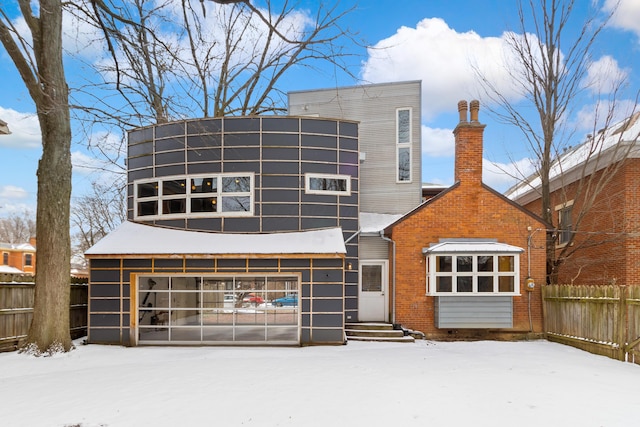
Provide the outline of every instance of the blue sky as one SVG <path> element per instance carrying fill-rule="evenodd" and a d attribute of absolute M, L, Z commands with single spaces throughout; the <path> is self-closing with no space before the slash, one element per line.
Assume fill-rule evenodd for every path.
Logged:
<path fill-rule="evenodd" d="M 504 69 L 504 31 L 518 29 L 516 2 L 496 0 L 364 0 L 356 1 L 342 0 L 340 8 L 356 7 L 342 23 L 375 50 L 356 46 L 348 48 L 355 55 L 350 61 L 351 72 L 365 82 L 375 83 L 408 80 L 422 80 L 423 84 L 423 181 L 447 185 L 453 184 L 453 138 L 451 132 L 457 122 L 457 100 L 479 97 L 478 86 L 472 65 L 493 76 L 507 94 L 511 87 Z M 26 90 L 5 51 L 0 47 L 0 86 L 2 90 L 0 101 L 0 119 L 8 122 L 13 134 L 0 137 L 0 216 L 26 209 L 34 211 L 37 191 L 36 170 L 40 152 L 40 139 L 35 110 Z M 628 87 L 621 97 L 621 115 L 633 105 L 640 83 L 640 3 L 636 0 L 622 0 L 617 13 L 605 29 L 593 51 L 593 73 L 604 87 L 612 75 L 624 75 L 628 81 Z M 485 130 L 485 182 L 502 192 L 516 181 L 500 170 L 514 170 L 515 164 L 524 172 L 530 170 L 529 152 L 521 134 L 513 128 L 497 121 L 483 108 L 481 95 L 480 121 L 488 125 Z M 94 154 L 88 151 L 82 137 L 77 133 L 72 146 L 74 167 L 74 199 L 87 193 L 91 182 L 95 179 L 107 184 L 113 177 L 84 166 L 100 164 Z M 330 68 L 319 71 L 295 72 L 279 86 L 281 90 L 288 91 L 353 85 L 360 82 L 345 75 L 336 75 Z M 593 100 L 589 89 L 584 89 L 584 96 L 569 119 L 574 125 L 577 143 L 592 125 Z M 581 24 L 588 12 L 592 1 L 579 1 L 572 24 Z M 72 65 L 67 71 L 70 87 L 75 85 L 83 72 Z M 316 10 L 319 0 L 305 0 L 300 2 L 302 9 Z M 597 3 L 596 10 L 606 10 L 611 0 Z M 99 55 L 94 52 L 84 60 L 99 60 Z M 520 99 L 512 93 L 513 103 Z"/>

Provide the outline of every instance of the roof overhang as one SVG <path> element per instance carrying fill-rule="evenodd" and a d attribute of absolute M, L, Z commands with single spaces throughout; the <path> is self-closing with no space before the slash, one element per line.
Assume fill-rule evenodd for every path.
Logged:
<path fill-rule="evenodd" d="M 5 265 L 0 265 L 0 274 L 8 274 L 23 275 L 26 273 L 25 272 L 21 270 L 11 266 Z"/>
<path fill-rule="evenodd" d="M 84 253 L 87 258 L 95 258 L 101 256 L 126 255 L 171 255 L 188 255 L 199 256 L 236 255 L 240 256 L 289 255 L 303 254 L 344 256 L 346 249 L 341 228 L 334 228 L 297 232 L 258 234 L 215 233 L 179 230 L 147 225 L 126 221 Z"/>
<path fill-rule="evenodd" d="M 427 255 L 432 254 L 466 253 L 488 253 L 492 254 L 509 253 L 513 254 L 524 252 L 524 249 L 519 247 L 493 241 L 444 241 L 422 249 L 422 253 Z"/>

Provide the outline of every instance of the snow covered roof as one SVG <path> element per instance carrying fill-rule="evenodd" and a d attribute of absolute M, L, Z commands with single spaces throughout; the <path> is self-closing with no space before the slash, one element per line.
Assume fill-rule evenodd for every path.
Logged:
<path fill-rule="evenodd" d="M 126 221 L 84 253 L 89 256 L 102 255 L 140 255 L 163 254 L 206 254 L 211 255 L 234 254 L 346 254 L 346 249 L 341 228 L 335 228 L 298 232 L 259 234 L 243 234 L 213 233 L 170 229 Z"/>
<path fill-rule="evenodd" d="M 519 253 L 524 252 L 524 249 L 519 247 L 493 241 L 462 241 L 447 241 L 434 244 L 427 248 L 423 248 L 423 254 L 442 253 Z"/>
<path fill-rule="evenodd" d="M 0 274 L 25 274 L 22 270 L 6 265 L 0 265 Z"/>
<path fill-rule="evenodd" d="M 562 182 L 555 185 L 556 189 L 574 182 L 580 178 L 581 166 L 586 165 L 591 167 L 586 171 L 590 174 L 626 157 L 640 157 L 640 111 L 622 121 L 612 125 L 608 128 L 594 136 L 589 137 L 584 143 L 566 151 L 552 163 L 549 177 L 551 182 L 557 181 L 561 178 Z M 538 173 L 530 176 L 524 181 L 510 188 L 504 195 L 509 198 L 523 204 L 527 203 L 540 197 L 538 193 L 541 186 L 541 179 Z"/>
<path fill-rule="evenodd" d="M 382 231 L 389 225 L 393 223 L 403 216 L 399 214 L 388 214 L 370 213 L 362 212 L 359 215 L 360 229 L 361 234 L 378 234 Z"/>
<path fill-rule="evenodd" d="M 25 243 L 17 244 L 0 242 L 0 249 L 14 250 L 28 252 L 35 252 L 36 250 L 34 246 L 28 243 Z"/>

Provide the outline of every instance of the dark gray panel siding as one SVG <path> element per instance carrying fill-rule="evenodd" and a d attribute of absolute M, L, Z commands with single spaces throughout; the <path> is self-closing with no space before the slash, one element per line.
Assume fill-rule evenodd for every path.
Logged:
<path fill-rule="evenodd" d="M 191 230 L 254 233 L 285 231 L 298 231 L 338 226 L 346 219 L 358 222 L 358 187 L 359 169 L 357 123 L 338 120 L 285 117 L 237 117 L 233 118 L 190 120 L 159 125 L 132 131 L 128 154 L 129 173 L 128 197 L 131 203 L 127 209 L 130 220 L 134 217 L 133 181 L 138 179 L 190 174 L 253 172 L 254 176 L 254 217 L 237 218 L 212 216 L 210 221 L 199 218 L 183 220 L 155 220 L 154 224 Z M 351 176 L 351 196 L 319 195 L 305 194 L 305 173 L 344 174 Z M 305 216 L 304 220 L 291 221 L 284 219 L 288 216 Z"/>
<path fill-rule="evenodd" d="M 246 273 L 267 274 L 274 273 L 285 274 L 289 273 L 300 275 L 301 344 L 327 344 L 341 342 L 343 334 L 344 303 L 343 269 L 344 259 L 274 258 L 239 258 L 235 259 L 219 258 L 183 258 L 125 259 L 92 259 L 90 277 L 102 279 L 99 283 L 90 282 L 89 342 L 129 345 L 130 316 L 137 311 L 130 308 L 129 289 L 129 281 L 132 274 L 227 274 Z"/>

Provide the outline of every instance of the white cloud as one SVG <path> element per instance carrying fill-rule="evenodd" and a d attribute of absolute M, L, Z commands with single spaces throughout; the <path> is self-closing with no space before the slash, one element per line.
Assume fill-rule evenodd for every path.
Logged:
<path fill-rule="evenodd" d="M 635 32 L 640 38 L 640 3 L 636 0 L 606 0 L 603 9 L 608 12 L 615 10 L 615 12 L 611 20 L 611 24 L 616 27 Z"/>
<path fill-rule="evenodd" d="M 505 192 L 507 189 L 516 184 L 521 180 L 531 175 L 535 171 L 532 159 L 525 158 L 514 162 L 508 163 L 493 162 L 483 158 L 483 182 L 500 192 Z"/>
<path fill-rule="evenodd" d="M 444 157 L 453 156 L 455 152 L 455 145 L 454 136 L 451 129 L 432 128 L 422 125 L 422 150 L 423 154 L 433 157 Z"/>
<path fill-rule="evenodd" d="M 513 61 L 509 60 L 509 51 L 506 39 L 513 34 L 506 33 L 501 37 L 482 37 L 473 31 L 459 33 L 449 27 L 446 22 L 439 18 L 426 18 L 419 22 L 416 28 L 401 27 L 395 34 L 379 42 L 368 51 L 369 57 L 363 65 L 362 78 L 365 82 L 380 82 L 410 80 L 422 80 L 423 98 L 423 116 L 428 121 L 441 112 L 455 110 L 458 100 L 473 97 L 479 97 L 480 92 L 477 77 L 478 71 L 487 78 L 506 99 L 516 101 L 521 97 L 509 73 L 513 71 Z"/>
<path fill-rule="evenodd" d="M 0 146 L 18 148 L 32 149 L 41 147 L 41 138 L 39 122 L 36 113 L 23 113 L 10 109 L 0 107 L 0 118 L 8 124 L 11 134 L 0 136 Z"/>
<path fill-rule="evenodd" d="M 0 186 L 0 198 L 5 199 L 25 199 L 29 197 L 28 192 L 22 188 L 10 185 L 5 186 Z"/>
<path fill-rule="evenodd" d="M 78 173 L 82 175 L 90 175 L 99 172 L 103 171 L 108 168 L 108 163 L 90 156 L 82 152 L 78 151 L 73 151 L 71 154 L 73 169 L 74 173 Z"/>
<path fill-rule="evenodd" d="M 614 93 L 624 80 L 629 76 L 629 69 L 621 69 L 618 65 L 617 61 L 611 56 L 605 55 L 589 64 L 586 77 L 581 83 L 582 87 L 587 89 L 594 94 L 607 94 Z"/>
<path fill-rule="evenodd" d="M 576 113 L 576 119 L 575 128 L 579 131 L 583 131 L 587 133 L 593 133 L 603 128 L 620 121 L 628 117 L 635 112 L 639 110 L 635 100 L 626 99 L 616 101 L 612 104 L 609 100 L 603 100 L 596 104 L 589 104 L 583 105 L 581 109 Z M 613 108 L 613 114 L 609 117 L 611 108 Z"/>

